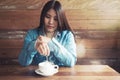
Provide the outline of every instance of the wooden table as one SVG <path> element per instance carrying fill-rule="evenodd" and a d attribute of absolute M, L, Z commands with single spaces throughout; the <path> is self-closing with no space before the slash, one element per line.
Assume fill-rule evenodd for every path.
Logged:
<path fill-rule="evenodd" d="M 71 68 L 65 67 L 60 67 L 59 72 L 56 74 L 52 76 L 46 77 L 41 76 L 36 74 L 34 71 L 34 70 L 38 68 L 37 66 L 33 66 L 23 67 L 19 65 L 0 65 L 0 80 L 120 80 L 120 74 L 113 69 L 107 65 L 77 65 Z"/>

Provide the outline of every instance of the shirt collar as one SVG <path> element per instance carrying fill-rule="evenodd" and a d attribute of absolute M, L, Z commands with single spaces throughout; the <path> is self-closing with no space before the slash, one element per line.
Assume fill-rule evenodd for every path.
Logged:
<path fill-rule="evenodd" d="M 46 35 L 44 31 L 44 28 L 42 27 L 40 28 L 39 29 L 39 35 L 41 35 L 45 36 Z M 54 37 L 56 38 L 61 36 L 59 35 L 61 35 L 59 31 L 56 31 L 56 33 Z"/>

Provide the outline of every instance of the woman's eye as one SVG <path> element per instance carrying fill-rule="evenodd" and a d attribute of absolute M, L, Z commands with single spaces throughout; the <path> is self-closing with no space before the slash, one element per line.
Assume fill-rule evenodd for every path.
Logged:
<path fill-rule="evenodd" d="M 50 16 L 48 15 L 44 16 L 47 18 L 50 18 Z"/>
<path fill-rule="evenodd" d="M 59 20 L 55 17 L 54 20 L 57 21 Z"/>
<path fill-rule="evenodd" d="M 56 21 L 57 21 L 57 19 L 53 19 Z"/>

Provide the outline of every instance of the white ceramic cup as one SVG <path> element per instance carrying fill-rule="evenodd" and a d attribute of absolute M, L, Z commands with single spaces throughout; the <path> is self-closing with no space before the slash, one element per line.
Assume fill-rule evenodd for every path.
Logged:
<path fill-rule="evenodd" d="M 42 62 L 38 64 L 39 68 L 40 71 L 45 74 L 53 74 L 58 72 L 59 66 L 47 61 L 43 62 Z"/>

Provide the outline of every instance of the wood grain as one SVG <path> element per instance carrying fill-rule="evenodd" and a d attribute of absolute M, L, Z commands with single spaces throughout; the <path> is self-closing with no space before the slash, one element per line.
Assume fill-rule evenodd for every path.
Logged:
<path fill-rule="evenodd" d="M 40 11 L 38 10 L 29 10 L 31 11 L 23 10 L 18 10 L 16 11 L 0 11 L 1 15 L 0 13 L 0 19 L 1 17 L 0 22 L 0 30 L 25 30 L 23 29 L 27 30 L 33 28 L 38 27 L 39 21 Z"/>
<path fill-rule="evenodd" d="M 17 40 L 13 39 L 8 40 L 10 39 L 0 39 L 0 48 L 21 48 L 23 44 L 23 40 L 21 39 L 19 40 L 15 39 Z"/>
<path fill-rule="evenodd" d="M 75 65 L 75 66 L 71 68 L 65 67 L 61 67 L 59 68 L 59 72 L 56 74 L 52 76 L 46 77 L 45 77 L 35 74 L 34 70 L 37 69 L 37 66 L 34 66 L 22 67 L 18 65 L 1 65 L 0 67 L 4 67 L 2 68 L 0 68 L 0 79 L 5 80 L 10 80 L 8 79 L 15 80 L 40 80 L 38 79 L 47 80 L 109 80 L 107 79 L 112 80 L 119 80 L 120 78 L 119 73 L 117 72 L 113 69 L 107 65 Z"/>
<path fill-rule="evenodd" d="M 0 1 L 1 5 L 0 6 L 0 10 L 9 10 L 22 9 L 41 9 L 41 8 L 44 4 L 46 1 L 47 0 L 20 0 L 22 1 L 16 0 L 2 0 Z"/>
<path fill-rule="evenodd" d="M 20 54 L 21 48 L 0 48 L 0 58 L 3 59 L 1 58 L 6 59 L 6 58 L 9 59 L 17 59 L 19 54 Z M 1 61 L 1 60 L 0 59 L 0 61 Z M 9 61 L 9 60 L 8 59 L 8 61 Z"/>

